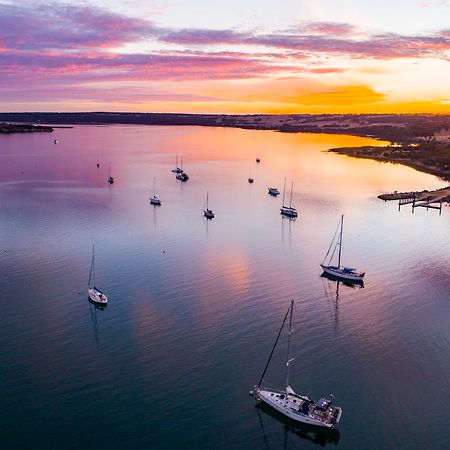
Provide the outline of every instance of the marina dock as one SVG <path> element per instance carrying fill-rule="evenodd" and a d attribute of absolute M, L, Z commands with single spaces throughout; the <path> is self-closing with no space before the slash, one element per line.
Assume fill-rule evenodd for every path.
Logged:
<path fill-rule="evenodd" d="M 405 205 L 411 204 L 413 212 L 416 207 L 422 207 L 436 209 L 441 213 L 442 209 L 442 203 L 446 202 L 450 204 L 450 186 L 434 191 L 408 192 L 399 192 L 395 191 L 392 193 L 378 195 L 379 199 L 386 201 L 398 200 L 399 209 Z"/>

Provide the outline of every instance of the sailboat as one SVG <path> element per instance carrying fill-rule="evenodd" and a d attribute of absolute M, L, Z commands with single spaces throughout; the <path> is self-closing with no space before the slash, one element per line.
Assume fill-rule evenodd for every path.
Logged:
<path fill-rule="evenodd" d="M 291 187 L 289 206 L 285 206 L 285 196 L 286 182 L 286 178 L 284 182 L 283 197 L 282 206 L 280 210 L 280 213 L 284 216 L 291 218 L 296 218 L 298 215 L 297 211 L 292 205 L 293 181 Z"/>
<path fill-rule="evenodd" d="M 154 178 L 154 193 L 153 197 L 150 197 L 150 203 L 156 206 L 160 206 L 161 205 L 161 201 L 156 195 L 156 185 L 155 176 Z"/>
<path fill-rule="evenodd" d="M 357 272 L 354 268 L 346 267 L 341 267 L 342 246 L 343 228 L 344 217 L 342 214 L 339 224 L 323 262 L 320 265 L 325 273 L 338 278 L 355 282 L 363 282 L 365 274 L 364 272 Z M 338 249 L 338 256 L 337 265 L 330 265 L 335 253 L 337 247 Z M 330 257 L 327 266 L 325 262 L 333 246 L 334 243 L 333 251 Z M 340 231 L 338 237 L 337 235 L 338 228 Z"/>
<path fill-rule="evenodd" d="M 110 173 L 111 171 L 111 164 L 109 164 L 108 175 L 108 182 L 109 184 L 113 184 L 114 183 L 114 179 L 111 175 Z"/>
<path fill-rule="evenodd" d="M 215 217 L 213 212 L 209 207 L 208 202 L 209 204 L 209 196 L 207 192 L 206 200 L 205 202 L 203 212 L 204 210 L 204 215 L 207 219 L 211 219 Z"/>
<path fill-rule="evenodd" d="M 289 378 L 289 367 L 294 358 L 290 358 L 290 343 L 292 331 L 292 321 L 294 301 L 292 301 L 285 316 L 274 345 L 258 385 L 253 388 L 250 392 L 257 400 L 265 403 L 287 417 L 295 421 L 317 426 L 321 427 L 332 428 L 339 422 L 342 414 L 342 408 L 337 406 L 332 405 L 332 399 L 321 398 L 318 402 L 311 400 L 308 396 L 297 394 L 290 385 Z M 269 390 L 261 387 L 264 377 L 284 326 L 289 314 L 289 326 L 287 356 L 286 369 L 286 388 L 283 390 Z"/>
<path fill-rule="evenodd" d="M 189 176 L 184 172 L 183 167 L 183 159 L 181 155 L 181 166 L 180 168 L 176 167 L 180 170 L 177 173 L 176 178 L 179 180 L 184 182 L 188 180 L 189 178 Z"/>
<path fill-rule="evenodd" d="M 249 183 L 253 183 L 254 181 L 253 177 L 252 179 L 251 169 L 250 167 L 249 172 L 249 176 L 248 181 Z"/>
<path fill-rule="evenodd" d="M 106 304 L 108 300 L 106 294 L 99 289 L 95 286 L 95 259 L 94 244 L 93 246 L 92 258 L 88 286 L 88 294 L 90 299 L 95 303 L 102 304 Z M 92 288 L 91 285 L 91 280 L 92 282 Z"/>
<path fill-rule="evenodd" d="M 172 172 L 177 173 L 181 173 L 183 172 L 182 167 L 181 169 L 178 165 L 178 155 L 176 155 L 176 165 L 174 169 L 172 169 Z"/>

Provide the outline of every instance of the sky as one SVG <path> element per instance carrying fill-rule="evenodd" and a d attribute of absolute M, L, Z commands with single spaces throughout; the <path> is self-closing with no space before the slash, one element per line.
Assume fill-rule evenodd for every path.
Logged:
<path fill-rule="evenodd" d="M 337 113 L 450 113 L 450 0 L 122 0 L 12 1 L 0 0 L 0 111 L 119 111 L 246 114 Z"/>

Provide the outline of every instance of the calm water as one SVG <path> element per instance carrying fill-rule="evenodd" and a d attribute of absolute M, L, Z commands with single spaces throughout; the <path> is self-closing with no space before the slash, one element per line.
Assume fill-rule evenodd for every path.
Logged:
<path fill-rule="evenodd" d="M 79 126 L 46 134 L 0 136 L 0 300 L 2 323 L 0 330 L 0 448 L 11 449 L 194 449 L 315 448 L 320 445 L 345 449 L 447 448 L 450 440 L 450 207 L 441 212 L 404 208 L 375 199 L 378 193 L 394 190 L 427 189 L 445 186 L 441 180 L 404 167 L 348 158 L 324 152 L 330 147 L 371 144 L 372 140 L 345 136 L 296 134 L 201 127 Z M 324 434 L 305 427 L 294 428 L 256 405 L 247 392 L 258 381 L 290 299 L 295 298 L 292 387 L 314 399 L 332 392 L 344 411 L 338 431 Z M 341 213 L 345 214 L 344 261 L 366 272 L 365 288 L 353 288 L 320 277 L 320 267 Z M 280 218 L 281 199 L 267 196 L 267 186 L 283 187 L 284 176 L 294 181 L 293 205 L 300 210 L 296 222 Z M 101 311 L 88 302 L 86 290 L 93 242 L 96 248 L 97 285 L 106 291 L 111 302 Z M 282 339 L 266 378 L 271 384 L 283 386 L 286 337 Z M 191 178 L 187 183 L 178 182 L 171 171 L 177 153 L 184 156 L 184 167 Z M 208 223 L 201 214 L 207 191 L 216 218 Z M 153 193 L 153 176 L 163 205 L 155 209 L 147 200 Z M 109 163 L 116 182 L 112 187 L 106 183 Z M 255 184 L 246 183 L 250 172 Z"/>

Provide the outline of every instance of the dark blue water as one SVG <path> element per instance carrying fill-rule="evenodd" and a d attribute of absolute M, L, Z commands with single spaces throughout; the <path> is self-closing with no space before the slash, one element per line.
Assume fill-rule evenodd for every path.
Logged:
<path fill-rule="evenodd" d="M 378 193 L 394 190 L 433 189 L 446 183 L 408 168 L 325 153 L 331 147 L 372 143 L 362 138 L 197 127 L 79 126 L 46 134 L 0 136 L 0 302 L 2 321 L 0 329 L 0 446 L 5 449 L 256 448 L 314 448 L 325 445 L 356 449 L 447 448 L 450 438 L 450 258 L 449 207 L 441 212 L 404 208 L 375 199 Z M 306 427 L 293 427 L 265 408 L 257 408 L 247 391 L 257 383 L 291 298 L 295 306 L 291 384 L 295 390 L 315 398 L 332 393 L 344 412 L 337 431 L 325 434 Z M 366 272 L 365 288 L 354 288 L 320 277 L 320 266 L 342 212 L 345 216 L 343 262 Z M 281 198 L 267 196 L 267 186 L 283 187 L 284 178 L 294 181 L 293 205 L 300 211 L 296 222 L 280 218 Z M 109 297 L 109 305 L 101 311 L 88 302 L 86 290 L 93 242 L 96 249 L 97 284 Z M 283 387 L 286 339 L 284 335 L 265 380 Z M 190 181 L 181 184 L 170 171 L 180 154 Z M 201 211 L 207 194 L 216 218 L 208 222 Z M 162 207 L 150 207 L 154 176 Z M 115 185 L 106 184 L 110 163 Z M 248 185 L 249 173 L 256 181 Z"/>

